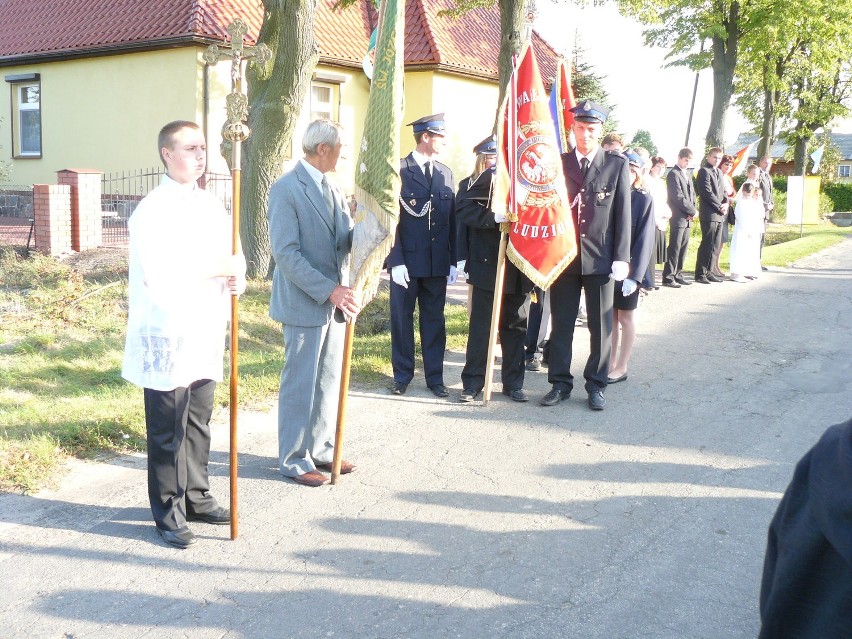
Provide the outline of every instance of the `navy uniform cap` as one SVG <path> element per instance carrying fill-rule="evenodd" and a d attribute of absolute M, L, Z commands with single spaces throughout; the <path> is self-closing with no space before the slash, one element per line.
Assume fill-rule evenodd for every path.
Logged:
<path fill-rule="evenodd" d="M 473 152 L 476 154 L 497 155 L 497 147 L 496 136 L 492 135 L 484 139 L 473 148 Z"/>
<path fill-rule="evenodd" d="M 439 135 L 445 135 L 445 131 L 444 112 L 423 117 L 408 124 L 405 126 L 412 126 L 414 134 L 426 131 Z"/>
<path fill-rule="evenodd" d="M 628 153 L 624 156 L 627 158 L 629 164 L 636 167 L 641 169 L 644 165 L 644 160 L 637 154 L 632 153 Z"/>
<path fill-rule="evenodd" d="M 609 109 L 597 103 L 586 100 L 580 102 L 570 110 L 574 115 L 575 120 L 586 122 L 595 122 L 604 123 L 609 115 Z"/>

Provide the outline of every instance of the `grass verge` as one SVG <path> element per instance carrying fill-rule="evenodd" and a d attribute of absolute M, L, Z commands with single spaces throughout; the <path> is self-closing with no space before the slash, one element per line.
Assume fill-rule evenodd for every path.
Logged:
<path fill-rule="evenodd" d="M 0 454 L 0 489 L 32 492 L 51 483 L 67 455 L 89 458 L 99 455 L 145 450 L 145 432 L 141 390 L 124 381 L 120 376 L 126 323 L 126 260 L 121 259 L 114 265 L 83 273 L 68 264 L 38 254 L 25 259 L 10 248 L 0 247 Z M 247 410 L 267 410 L 276 399 L 283 360 L 281 326 L 268 317 L 270 282 L 252 282 L 240 300 L 239 405 Z M 390 384 L 389 299 L 386 290 L 369 305 L 357 322 L 352 367 L 352 384 L 377 386 Z M 463 348 L 467 331 L 467 317 L 463 306 L 447 307 L 448 348 Z M 226 410 L 229 401 L 226 369 L 226 381 L 217 387 L 216 402 L 220 410 Z"/>

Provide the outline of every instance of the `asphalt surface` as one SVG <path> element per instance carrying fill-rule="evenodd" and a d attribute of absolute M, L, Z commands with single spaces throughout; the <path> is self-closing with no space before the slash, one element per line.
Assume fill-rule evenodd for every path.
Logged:
<path fill-rule="evenodd" d="M 360 467 L 334 487 L 306 488 L 283 479 L 276 472 L 276 413 L 243 415 L 240 424 L 240 536 L 230 542 L 227 526 L 192 524 L 201 541 L 186 552 L 168 547 L 157 537 L 147 505 L 144 455 L 98 463 L 74 462 L 57 489 L 30 496 L 0 495 L 0 638 L 162 637 L 217 638 L 317 637 L 416 638 L 754 638 L 759 628 L 758 597 L 767 526 L 796 462 L 828 426 L 852 416 L 852 239 L 785 269 L 773 269 L 755 282 L 702 285 L 655 291 L 641 305 L 639 334 L 627 381 L 608 388 L 606 411 L 590 412 L 580 383 L 570 399 L 555 407 L 513 403 L 498 393 L 489 406 L 457 404 L 463 353 L 447 353 L 446 382 L 454 387 L 450 401 L 434 399 L 418 374 L 404 397 L 391 397 L 384 388 L 352 391 L 345 454 Z M 213 490 L 227 503 L 227 425 L 215 426 L 211 471 Z M 536 400 L 550 389 L 544 372 L 528 374 L 526 386 Z M 587 332 L 577 329 L 574 372 L 580 376 L 587 352 Z"/>

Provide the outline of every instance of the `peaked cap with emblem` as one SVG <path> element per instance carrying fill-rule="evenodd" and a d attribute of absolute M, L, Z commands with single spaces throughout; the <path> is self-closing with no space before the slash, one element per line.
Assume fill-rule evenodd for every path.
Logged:
<path fill-rule="evenodd" d="M 604 123 L 609 115 L 610 110 L 603 106 L 597 103 L 586 100 L 578 102 L 577 106 L 570 109 L 574 116 L 575 120 L 585 122 L 593 122 Z"/>
<path fill-rule="evenodd" d="M 408 124 L 405 126 L 412 126 L 414 134 L 426 131 L 438 135 L 445 136 L 445 131 L 444 112 L 423 117 Z"/>
<path fill-rule="evenodd" d="M 473 148 L 474 154 L 497 155 L 497 147 L 496 136 L 492 134 L 492 135 L 484 139 Z"/>

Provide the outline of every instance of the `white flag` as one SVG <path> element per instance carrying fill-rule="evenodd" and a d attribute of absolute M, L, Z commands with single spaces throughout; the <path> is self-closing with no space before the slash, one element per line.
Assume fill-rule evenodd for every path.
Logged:
<path fill-rule="evenodd" d="M 811 174 L 818 174 L 820 165 L 822 157 L 825 149 L 825 142 L 818 149 L 813 152 L 810 156 L 814 164 L 811 170 Z"/>

